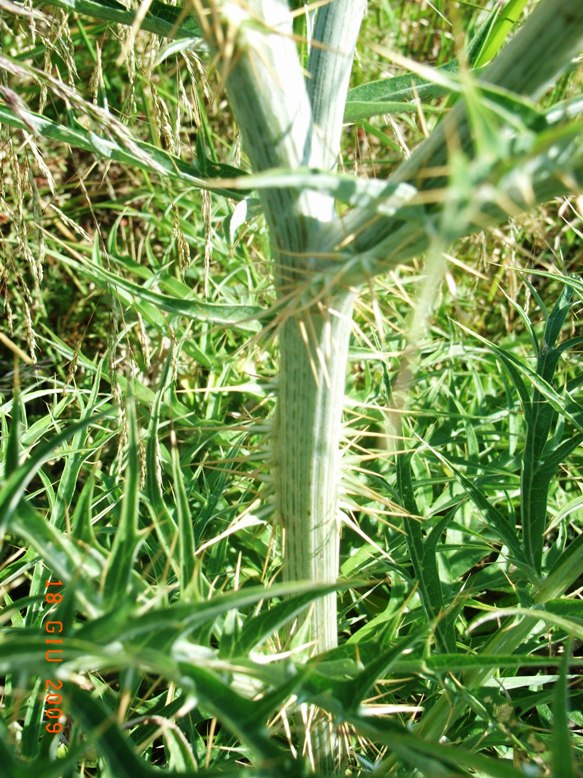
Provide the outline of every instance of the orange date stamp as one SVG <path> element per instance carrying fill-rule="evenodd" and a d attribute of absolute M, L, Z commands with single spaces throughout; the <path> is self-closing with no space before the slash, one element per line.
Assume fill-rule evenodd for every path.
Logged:
<path fill-rule="evenodd" d="M 63 730 L 63 725 L 60 720 L 63 716 L 62 704 L 63 698 L 61 694 L 63 684 L 61 680 L 54 681 L 45 679 L 45 705 L 44 718 L 48 720 L 44 727 L 49 734 L 60 734 Z M 49 663 L 59 663 L 63 661 L 63 622 L 47 619 L 44 624 L 46 649 L 45 654 L 45 661 Z M 50 611 L 61 603 L 63 599 L 62 589 L 63 585 L 62 581 L 46 580 L 44 601 Z"/>

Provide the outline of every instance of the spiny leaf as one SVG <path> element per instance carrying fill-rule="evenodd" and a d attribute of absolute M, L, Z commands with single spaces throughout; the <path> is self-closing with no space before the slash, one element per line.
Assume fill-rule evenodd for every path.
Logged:
<path fill-rule="evenodd" d="M 173 355 L 170 351 L 165 362 L 159 385 L 150 408 L 150 418 L 146 448 L 145 492 L 147 499 L 147 505 L 152 515 L 153 526 L 165 554 L 172 563 L 177 574 L 180 574 L 180 565 L 175 558 L 175 539 L 178 529 L 175 521 L 164 499 L 158 475 L 160 466 L 158 460 L 159 429 L 161 418 L 162 401 L 171 385 Z"/>
<path fill-rule="evenodd" d="M 70 452 L 65 456 L 64 468 L 61 476 L 55 501 L 53 505 L 49 519 L 50 522 L 61 528 L 65 525 L 65 519 L 77 487 L 78 476 L 85 461 L 91 455 L 91 450 L 85 451 L 90 428 L 86 427 L 79 430 L 72 438 Z M 81 418 L 88 418 L 98 403 L 102 369 L 102 364 L 98 363 L 94 381 Z"/>
<path fill-rule="evenodd" d="M 330 585 L 315 587 L 310 591 L 290 598 L 247 620 L 232 650 L 233 655 L 245 655 L 272 633 L 297 616 L 308 605 L 317 598 L 347 586 Z"/>
<path fill-rule="evenodd" d="M 294 583 L 276 584 L 268 588 L 257 586 L 247 588 L 243 590 L 215 596 L 211 600 L 185 604 L 173 604 L 162 610 L 158 609 L 124 618 L 122 625 L 115 617 L 115 612 L 81 626 L 77 634 L 83 640 L 93 640 L 100 644 L 118 640 L 129 640 L 143 642 L 158 648 L 169 645 L 179 638 L 189 634 L 196 628 L 217 618 L 230 610 L 242 608 L 257 604 L 260 600 L 311 592 L 317 596 L 321 591 L 311 583 Z M 330 591 L 330 585 L 321 588 L 325 593 Z"/>
<path fill-rule="evenodd" d="M 507 517 L 493 505 L 489 501 L 479 487 L 475 485 L 471 478 L 466 477 L 445 455 L 435 449 L 430 448 L 433 454 L 451 470 L 464 489 L 468 496 L 483 515 L 488 524 L 492 525 L 500 538 L 512 553 L 515 562 L 525 562 L 524 555 L 514 528 Z"/>
<path fill-rule="evenodd" d="M 113 774 L 122 778 L 153 778 L 160 775 L 159 771 L 145 764 L 138 754 L 134 746 L 119 725 L 115 711 L 108 709 L 103 702 L 95 698 L 90 691 L 79 688 L 76 684 L 65 682 L 63 686 L 70 709 L 76 722 L 81 728 L 89 742 L 95 745 L 100 756 L 105 760 Z M 198 778 L 199 773 L 183 773 L 191 778 Z"/>
<path fill-rule="evenodd" d="M 264 762 L 283 766 L 290 758 L 267 734 L 267 729 L 256 718 L 256 707 L 253 701 L 246 699 L 234 691 L 230 683 L 225 683 L 212 673 L 204 668 L 198 667 L 195 661 L 188 661 L 177 656 L 179 667 L 185 678 L 194 683 L 193 689 L 205 708 L 209 709 L 219 720 L 225 726 L 252 750 L 254 757 Z"/>
<path fill-rule="evenodd" d="M 178 448 L 175 443 L 172 447 L 172 467 L 173 481 L 176 504 L 176 512 L 178 523 L 178 545 L 181 586 L 184 591 L 193 581 L 195 566 L 195 544 L 193 526 L 193 518 L 191 514 Z"/>
<path fill-rule="evenodd" d="M 62 581 L 74 588 L 75 596 L 86 613 L 95 617 L 99 611 L 99 597 L 97 591 L 97 581 L 105 565 L 105 559 L 98 549 L 87 549 L 66 536 L 43 518 L 29 504 L 24 502 L 17 509 L 16 515 L 12 514 L 9 526 L 10 532 L 22 538 L 55 573 Z"/>
<path fill-rule="evenodd" d="M 434 544 L 428 545 L 423 535 L 422 522 L 414 495 L 411 467 L 411 454 L 400 452 L 397 456 L 397 488 L 402 505 L 410 514 L 404 521 L 408 549 L 419 590 L 423 607 L 429 619 L 434 622 L 438 639 L 444 651 L 455 652 L 455 636 L 450 620 L 443 617 L 444 603 L 441 582 L 439 575 Z"/>
<path fill-rule="evenodd" d="M 226 179 L 245 176 L 245 172 L 228 165 L 221 165 L 206 159 L 201 159 L 188 163 L 157 147 L 133 138 L 131 140 L 132 149 L 113 137 L 104 137 L 82 127 L 72 128 L 55 122 L 42 115 L 22 109 L 16 113 L 5 103 L 0 103 L 0 123 L 20 129 L 34 132 L 48 139 L 90 152 L 103 159 L 107 159 L 134 166 L 152 173 L 168 177 L 202 189 L 211 189 L 238 200 L 243 194 L 213 186 L 209 179 L 218 178 Z"/>
<path fill-rule="evenodd" d="M 349 715 L 348 720 L 358 732 L 377 743 L 384 743 L 412 768 L 417 768 L 418 764 L 429 765 L 430 772 L 424 774 L 437 774 L 437 770 L 445 768 L 457 775 L 479 775 L 490 778 L 523 778 L 524 773 L 505 760 L 483 756 L 466 750 L 457 745 L 446 745 L 421 738 L 409 732 L 404 728 L 388 720 L 372 720 L 363 716 Z"/>
<path fill-rule="evenodd" d="M 130 303 L 143 301 L 149 303 L 176 316 L 183 316 L 194 321 L 205 321 L 223 325 L 227 324 L 236 325 L 242 328 L 257 331 L 261 328 L 256 319 L 262 317 L 269 317 L 269 313 L 257 306 L 207 303 L 199 300 L 188 300 L 172 297 L 155 292 L 145 286 L 141 286 L 105 269 L 96 263 L 84 262 L 58 254 L 54 254 L 60 261 L 78 270 L 99 284 L 108 284 L 123 294 L 124 299 Z"/>
<path fill-rule="evenodd" d="M 558 414 L 562 415 L 576 426 L 579 430 L 583 431 L 583 410 L 577 402 L 568 396 L 563 396 L 557 391 L 535 371 L 526 366 L 523 362 L 512 354 L 483 337 L 458 323 L 457 326 L 490 348 L 502 361 L 513 377 L 519 390 L 527 409 L 530 403 L 530 398 L 525 386 L 525 380 L 531 384 Z"/>

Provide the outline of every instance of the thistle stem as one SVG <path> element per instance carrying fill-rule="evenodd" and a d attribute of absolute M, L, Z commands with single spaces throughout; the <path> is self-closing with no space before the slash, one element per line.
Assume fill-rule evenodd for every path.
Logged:
<path fill-rule="evenodd" d="M 340 458 L 340 442 L 344 389 L 354 295 L 349 292 L 337 296 L 326 305 L 315 305 L 289 318 L 280 329 L 281 368 L 275 449 L 278 507 L 284 533 L 285 562 L 284 575 L 287 580 L 306 580 L 325 583 L 336 581 L 339 567 L 339 542 L 338 493 Z M 331 594 L 317 601 L 311 616 L 312 635 L 317 651 L 325 651 L 337 645 L 336 594 Z"/>

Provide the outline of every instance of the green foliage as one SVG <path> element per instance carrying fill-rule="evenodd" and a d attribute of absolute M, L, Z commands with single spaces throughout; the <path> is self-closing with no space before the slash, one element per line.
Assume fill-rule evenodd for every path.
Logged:
<path fill-rule="evenodd" d="M 493 235 L 457 242 L 452 264 L 442 267 L 436 229 L 451 214 L 467 221 L 468 194 L 489 169 L 488 139 L 514 106 L 516 134 L 500 166 L 509 171 L 514 155 L 528 164 L 580 129 L 551 122 L 550 111 L 495 92 L 472 92 L 485 144 L 474 163 L 461 155 L 450 177 L 459 196 L 444 213 L 409 201 L 413 187 L 383 181 L 403 146 L 413 146 L 466 86 L 450 64 L 456 55 L 445 16 L 476 41 L 472 64 L 483 67 L 500 49 L 523 2 L 495 3 L 489 15 L 469 5 L 372 2 L 357 75 L 345 118 L 359 123 L 343 151 L 345 169 L 371 167 L 370 178 L 303 169 L 241 175 L 247 166 L 216 80 L 207 85 L 199 57 L 208 59 L 195 21 L 171 6 L 153 2 L 141 22 L 141 29 L 185 44 L 161 50 L 159 39 L 140 31 L 122 63 L 116 23 L 129 30 L 139 12 L 114 2 L 58 1 L 55 15 L 5 3 L 0 118 L 6 171 L 1 193 L 3 326 L 0 353 L 0 508 L 2 593 L 0 759 L 9 778 L 68 776 L 302 776 L 310 774 L 321 721 L 335 731 L 339 775 L 448 776 L 578 776 L 583 755 L 579 648 L 583 626 L 579 587 L 583 570 L 581 348 L 581 204 L 576 198 L 547 206 Z M 269 285 L 268 236 L 250 192 L 309 187 L 334 196 L 340 211 L 356 207 L 422 224 L 429 252 L 425 273 L 415 263 L 375 282 L 357 304 L 349 367 L 343 447 L 341 583 L 276 583 L 283 555 L 273 518 L 273 487 L 269 449 L 278 365 L 271 335 L 287 312 Z M 306 660 L 300 614 L 334 590 L 338 592 L 340 646 Z M 380 79 L 378 55 L 365 41 L 380 38 L 438 68 L 434 83 L 417 72 Z M 47 662 L 47 639 L 63 639 L 63 662 Z M 429 325 L 425 301 L 441 290 Z M 47 622 L 61 622 L 63 633 L 48 633 Z M 37 358 L 36 366 L 22 362 L 22 350 Z M 574 90 L 572 76 L 555 91 Z"/>

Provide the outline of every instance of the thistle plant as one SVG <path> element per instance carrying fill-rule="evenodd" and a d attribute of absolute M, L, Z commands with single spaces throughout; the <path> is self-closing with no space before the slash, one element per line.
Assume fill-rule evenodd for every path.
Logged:
<path fill-rule="evenodd" d="M 110 775 L 115 777 L 240 775 L 293 778 L 309 774 L 474 775 L 519 778 L 529 771 L 571 778 L 582 742 L 575 696 L 573 642 L 583 637 L 576 583 L 583 572 L 576 465 L 583 433 L 576 321 L 583 298 L 582 280 L 553 254 L 560 271 L 539 260 L 504 303 L 508 326 L 489 329 L 487 319 L 499 279 L 454 322 L 446 305 L 436 311 L 432 348 L 416 350 L 440 285 L 443 257 L 454 241 L 500 226 L 543 203 L 582 191 L 581 95 L 564 102 L 547 89 L 574 68 L 583 43 L 583 7 L 580 0 L 541 0 L 513 34 L 526 0 L 495 3 L 491 13 L 462 10 L 481 24 L 466 42 L 455 34 L 456 59 L 431 69 L 373 44 L 374 64 L 392 57 L 405 73 L 349 87 L 366 6 L 363 0 L 335 0 L 310 6 L 278 0 L 195 0 L 183 10 L 157 1 L 136 10 L 113 0 L 59 0 L 31 6 L 1 1 L 6 44 L 0 57 L 0 153 L 7 166 L 0 194 L 0 277 L 6 333 L 0 333 L 0 520 L 4 624 L 0 642 L 3 706 L 0 754 L 10 776 Z M 342 168 L 345 125 L 357 122 L 386 149 L 395 146 L 378 117 L 414 114 L 422 127 L 433 126 L 434 97 L 441 115 L 423 142 L 385 177 L 350 176 Z M 63 625 L 64 662 L 47 663 L 47 623 Z M 570 242 L 580 238 L 581 214 L 564 228 Z M 378 310 L 376 329 L 362 311 L 372 298 Z M 342 539 L 350 553 L 340 554 L 342 524 L 360 535 Z M 410 317 L 412 288 L 421 285 L 420 303 Z M 350 348 L 356 341 L 363 361 L 350 365 Z M 415 4 L 402 3 L 404 21 Z"/>
<path fill-rule="evenodd" d="M 427 139 L 385 182 L 363 183 L 365 201 L 339 216 L 333 194 L 340 189 L 341 179 L 320 178 L 310 170 L 333 171 L 338 158 L 351 67 L 365 3 L 337 0 L 316 10 L 305 75 L 297 48 L 288 3 L 278 0 L 245 3 L 222 2 L 196 5 L 200 26 L 219 59 L 230 53 L 225 65 L 227 93 L 254 171 L 266 173 L 260 181 L 261 202 L 271 235 L 274 275 L 280 306 L 280 372 L 276 429 L 273 440 L 277 510 L 284 537 L 284 574 L 287 580 L 332 581 L 337 579 L 340 520 L 338 509 L 340 428 L 353 304 L 359 289 L 374 276 L 422 253 L 437 238 L 445 248 L 453 240 L 581 185 L 581 134 L 576 124 L 552 126 L 568 107 L 540 115 L 527 100 L 538 97 L 579 52 L 583 38 L 583 12 L 578 1 L 546 0 L 538 6 L 514 40 L 474 79 L 462 70 L 455 85 L 463 95 Z M 314 641 L 320 652 L 337 645 L 337 620 L 334 594 L 317 603 L 311 617 Z M 368 95 L 369 111 L 374 112 L 374 102 L 391 93 L 391 81 L 378 84 Z M 456 160 L 464 157 L 463 182 L 456 177 Z M 266 171 L 281 171 L 278 179 Z M 565 180 L 567 158 L 569 183 Z"/>

